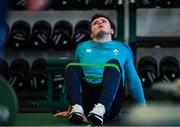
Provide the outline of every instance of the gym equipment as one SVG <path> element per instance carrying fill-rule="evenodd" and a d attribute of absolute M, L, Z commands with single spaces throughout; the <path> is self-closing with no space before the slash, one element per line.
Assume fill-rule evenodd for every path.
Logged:
<path fill-rule="evenodd" d="M 73 9 L 92 9 L 94 4 L 94 0 L 73 0 L 72 3 L 73 6 L 74 4 Z"/>
<path fill-rule="evenodd" d="M 13 86 L 16 91 L 19 91 L 23 89 L 28 88 L 27 78 L 29 73 L 29 65 L 28 61 L 24 60 L 26 59 L 21 58 L 18 58 L 14 59 L 11 63 L 9 71 L 9 82 L 11 86 Z"/>
<path fill-rule="evenodd" d="M 90 22 L 86 20 L 80 20 L 76 25 L 74 30 L 73 41 L 74 44 L 72 45 L 76 46 L 78 43 L 89 40 L 90 38 L 91 40 L 90 33 Z"/>
<path fill-rule="evenodd" d="M 95 0 L 95 7 L 97 7 L 99 9 L 115 9 L 117 6 L 119 1 L 117 0 Z M 121 0 L 121 4 L 122 2 L 122 0 Z"/>
<path fill-rule="evenodd" d="M 158 7 L 167 8 L 173 8 L 180 7 L 180 1 L 178 0 L 156 0 L 156 4 Z"/>
<path fill-rule="evenodd" d="M 160 80 L 164 83 L 168 84 L 170 83 L 177 78 L 178 78 L 179 74 L 179 66 L 178 62 L 176 58 L 171 56 L 165 56 L 167 57 L 163 57 L 160 62 Z"/>
<path fill-rule="evenodd" d="M 180 115 L 179 104 L 172 104 L 167 102 L 163 102 L 159 103 L 160 102 L 155 102 L 153 103 L 149 103 L 147 109 L 146 107 L 142 108 L 143 107 L 133 106 L 133 107 L 129 109 L 128 113 L 125 115 L 124 116 L 122 120 L 121 118 L 122 125 L 127 126 L 127 125 L 130 126 L 178 126 L 180 125 L 179 118 L 180 120 Z"/>
<path fill-rule="evenodd" d="M 162 45 L 161 44 L 162 38 L 154 37 L 144 37 L 138 36 L 137 38 L 139 45 L 139 46 L 144 47 L 154 47 Z"/>
<path fill-rule="evenodd" d="M 11 5 L 10 3 L 10 5 L 13 10 L 24 10 L 26 7 L 26 0 L 10 0 Z"/>
<path fill-rule="evenodd" d="M 98 64 L 88 63 L 84 63 L 72 62 L 68 64 L 67 63 L 66 70 L 68 67 L 75 66 L 82 66 L 80 67 L 87 66 L 92 66 L 105 67 L 110 67 L 114 68 L 119 72 L 121 72 L 120 67 L 119 69 L 118 65 L 112 63 Z M 102 77 L 97 77 L 89 76 L 85 76 L 84 79 L 102 79 Z"/>
<path fill-rule="evenodd" d="M 51 1 L 49 0 L 26 0 L 26 9 L 32 11 L 38 11 L 45 10 L 49 9 L 49 5 Z"/>
<path fill-rule="evenodd" d="M 2 59 L 0 59 L 0 75 L 1 75 L 7 79 L 8 77 L 8 73 L 9 65 L 6 60 Z"/>
<path fill-rule="evenodd" d="M 147 56 L 143 57 L 138 61 L 138 73 L 140 77 L 141 81 L 143 85 L 143 87 L 145 87 L 150 88 L 152 84 L 158 80 L 158 77 L 157 64 L 156 60 L 153 57 Z"/>
<path fill-rule="evenodd" d="M 57 100 L 57 98 L 53 98 L 54 94 L 54 92 L 57 92 L 57 91 L 54 91 L 53 86 L 53 73 L 56 72 L 64 72 L 64 70 L 67 64 L 73 60 L 67 59 L 53 59 L 55 60 L 50 59 L 45 61 L 46 68 L 48 75 L 47 86 L 48 90 L 47 88 L 48 95 L 47 96 L 47 100 L 43 100 L 36 102 L 35 102 L 37 106 L 37 107 L 42 109 L 43 108 L 48 109 L 46 108 L 56 109 L 60 108 L 62 109 L 67 107 L 68 105 L 68 103 L 66 99 L 65 90 L 64 84 L 57 90 L 59 90 L 58 93 L 58 97 L 59 96 Z"/>
<path fill-rule="evenodd" d="M 32 33 L 30 39 L 30 47 L 33 49 L 47 49 L 50 45 L 51 28 L 51 26 L 47 21 L 43 20 L 38 20 L 40 21 L 35 22 L 32 29 Z"/>
<path fill-rule="evenodd" d="M 45 65 L 45 59 L 43 58 L 39 58 L 35 60 L 34 60 L 32 64 L 30 74 L 29 73 L 30 86 L 31 88 L 40 90 L 47 89 L 47 73 Z"/>
<path fill-rule="evenodd" d="M 155 0 L 137 0 L 136 3 L 136 7 L 139 8 L 152 8 L 156 7 L 156 3 Z"/>
<path fill-rule="evenodd" d="M 61 87 L 64 87 L 64 71 L 62 72 L 53 72 L 52 75 L 52 81 L 53 89 L 52 87 L 53 91 L 53 98 L 57 99 L 58 101 L 59 97 L 58 94 L 59 96 L 59 90 L 63 88 Z"/>
<path fill-rule="evenodd" d="M 71 23 L 65 20 L 60 20 L 62 21 L 58 21 L 55 25 L 53 31 L 52 40 L 51 38 L 52 42 L 52 47 L 55 49 L 66 49 L 70 48 L 71 41 L 72 31 L 73 33 L 73 28 Z"/>
<path fill-rule="evenodd" d="M 0 126 L 9 126 L 14 124 L 16 117 L 16 116 L 18 109 L 18 103 L 16 95 L 13 89 L 7 81 L 1 76 L 0 77 Z"/>
<path fill-rule="evenodd" d="M 179 47 L 180 46 L 179 41 L 180 43 L 180 38 L 178 37 L 161 37 L 160 40 L 161 38 L 161 42 L 160 42 L 162 47 L 169 47 L 167 48 L 172 47 Z"/>
<path fill-rule="evenodd" d="M 18 21 L 17 21 L 12 25 L 9 38 L 7 48 L 9 48 L 13 50 L 18 50 L 22 49 L 21 50 L 26 48 L 27 43 L 28 44 L 30 32 L 30 26 L 26 21 L 20 20 Z"/>
<path fill-rule="evenodd" d="M 53 9 L 58 10 L 71 9 L 73 8 L 72 0 L 71 1 L 69 0 L 53 0 Z"/>
<path fill-rule="evenodd" d="M 152 90 L 153 98 L 158 101 L 159 100 L 164 100 L 168 101 L 167 100 L 175 103 L 178 102 L 179 98 L 180 100 L 180 88 L 177 86 L 180 85 L 176 82 L 179 80 L 175 81 L 174 81 L 167 84 L 168 83 L 158 82 L 152 85 Z"/>

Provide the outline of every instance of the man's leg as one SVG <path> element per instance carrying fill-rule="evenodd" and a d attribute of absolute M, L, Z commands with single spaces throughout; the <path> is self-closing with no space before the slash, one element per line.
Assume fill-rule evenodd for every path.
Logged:
<path fill-rule="evenodd" d="M 82 107 L 83 106 L 82 103 L 82 93 L 81 80 L 84 75 L 83 72 L 82 68 L 78 66 L 71 66 L 67 68 L 65 74 L 65 80 L 66 90 L 67 98 L 69 102 L 72 107 L 72 111 L 70 112 L 69 119 L 70 122 L 79 124 L 80 123 L 84 123 L 82 122 L 86 120 L 84 113 L 84 111 Z"/>
<path fill-rule="evenodd" d="M 77 104 L 82 105 L 82 97 L 81 84 L 81 80 L 84 75 L 83 72 L 82 68 L 79 66 L 71 66 L 67 68 L 65 72 L 65 79 L 64 81 L 66 86 L 66 90 L 67 98 L 70 104 L 70 105 L 74 105 Z"/>
<path fill-rule="evenodd" d="M 120 86 L 121 78 L 121 72 L 120 72 L 116 69 L 112 67 L 105 67 L 103 75 L 102 85 L 102 89 L 99 100 L 99 104 L 96 105 L 90 113 L 88 117 L 93 123 L 98 124 L 102 124 L 103 122 L 103 117 L 105 112 L 108 113 L 112 113 L 108 111 L 112 111 L 111 106 L 113 105 L 114 107 L 113 103 L 115 104 L 115 102 L 113 102 L 115 98 L 119 88 L 122 86 Z M 112 63 L 118 65 L 121 70 L 118 60 L 114 59 L 111 60 L 110 60 L 106 63 Z M 121 106 L 117 106 L 118 110 L 120 111 Z M 118 103 L 119 105 L 121 104 L 119 103 Z"/>
<path fill-rule="evenodd" d="M 87 116 L 92 109 L 93 109 L 95 103 L 96 104 L 97 104 L 99 100 L 100 92 L 102 88 L 102 84 L 101 83 L 97 84 L 93 84 L 88 82 L 85 80 L 83 80 L 82 83 L 82 89 L 83 101 L 83 105 L 86 116 Z"/>

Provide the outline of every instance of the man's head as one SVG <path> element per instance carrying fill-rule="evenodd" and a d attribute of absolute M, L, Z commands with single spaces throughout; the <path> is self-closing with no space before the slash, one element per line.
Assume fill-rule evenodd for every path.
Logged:
<path fill-rule="evenodd" d="M 111 35 L 113 38 L 113 36 L 115 32 L 115 28 L 113 23 L 106 15 L 102 14 L 95 14 L 91 19 L 90 24 L 91 34 L 91 38 L 97 37 L 101 37 L 105 35 Z"/>

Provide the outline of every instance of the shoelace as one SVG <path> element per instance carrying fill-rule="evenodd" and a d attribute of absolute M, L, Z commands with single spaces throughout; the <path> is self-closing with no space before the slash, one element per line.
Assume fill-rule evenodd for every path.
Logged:
<path fill-rule="evenodd" d="M 83 110 L 81 106 L 76 104 L 77 105 L 72 106 L 72 110 L 71 110 L 70 114 L 74 112 L 79 112 L 83 114 Z"/>
<path fill-rule="evenodd" d="M 95 107 L 93 108 L 92 113 L 99 114 L 97 115 L 103 116 L 105 112 L 104 106 L 103 108 L 102 106 L 104 105 L 95 104 Z"/>
<path fill-rule="evenodd" d="M 72 109 L 70 113 L 70 114 L 74 112 L 78 112 L 82 114 L 83 120 L 83 122 L 87 122 L 87 119 L 81 106 L 77 104 L 73 106 L 72 105 Z"/>

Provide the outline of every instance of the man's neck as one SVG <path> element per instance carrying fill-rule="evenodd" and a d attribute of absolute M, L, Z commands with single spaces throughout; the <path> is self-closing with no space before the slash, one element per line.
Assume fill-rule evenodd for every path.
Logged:
<path fill-rule="evenodd" d="M 112 39 L 111 35 L 110 37 L 97 38 L 93 38 L 93 41 L 104 43 L 102 42 L 108 42 L 112 40 Z"/>

